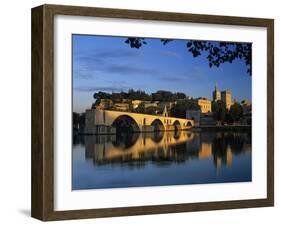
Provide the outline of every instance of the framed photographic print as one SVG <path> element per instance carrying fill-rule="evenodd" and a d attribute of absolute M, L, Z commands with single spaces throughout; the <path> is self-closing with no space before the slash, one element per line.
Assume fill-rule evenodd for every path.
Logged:
<path fill-rule="evenodd" d="M 32 9 L 32 216 L 45 221 L 54 220 L 123 216 L 132 215 L 272 206 L 274 202 L 274 50 L 274 23 L 273 19 L 250 18 L 114 9 L 51 5 L 43 5 Z"/>

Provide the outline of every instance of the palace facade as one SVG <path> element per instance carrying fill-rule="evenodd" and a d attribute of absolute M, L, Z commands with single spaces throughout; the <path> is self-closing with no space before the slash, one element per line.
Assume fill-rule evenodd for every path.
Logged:
<path fill-rule="evenodd" d="M 220 92 L 218 87 L 216 83 L 215 90 L 213 92 L 213 101 L 215 102 L 221 100 L 222 102 L 229 111 L 230 107 L 233 105 L 232 96 L 232 92 L 229 90 L 225 90 Z"/>

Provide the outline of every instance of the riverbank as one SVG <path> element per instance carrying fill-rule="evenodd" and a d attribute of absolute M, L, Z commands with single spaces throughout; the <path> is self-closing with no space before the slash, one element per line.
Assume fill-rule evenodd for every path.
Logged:
<path fill-rule="evenodd" d="M 198 132 L 203 131 L 242 131 L 251 132 L 251 128 L 253 128 L 249 125 L 225 125 L 223 126 L 200 126 L 191 128 L 190 131 Z"/>

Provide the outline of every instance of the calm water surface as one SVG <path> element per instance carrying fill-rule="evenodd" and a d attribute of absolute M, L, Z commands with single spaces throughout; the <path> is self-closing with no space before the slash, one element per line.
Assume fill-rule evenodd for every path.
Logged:
<path fill-rule="evenodd" d="M 231 182 L 242 182 L 251 181 L 252 177 L 251 164 L 251 133 L 227 132 L 199 132 L 179 131 L 177 132 L 171 132 L 135 134 L 105 135 L 80 136 L 74 137 L 72 165 L 72 186 L 73 190 L 80 189 L 108 188 L 127 187 L 150 186 L 214 183 Z"/>

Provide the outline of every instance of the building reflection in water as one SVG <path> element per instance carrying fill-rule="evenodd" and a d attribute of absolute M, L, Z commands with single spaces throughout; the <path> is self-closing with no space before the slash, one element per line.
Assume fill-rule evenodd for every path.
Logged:
<path fill-rule="evenodd" d="M 95 165 L 100 165 L 111 164 L 123 166 L 138 167 L 143 167 L 146 163 L 150 162 L 157 165 L 178 164 L 194 159 L 202 160 L 213 159 L 213 162 L 217 169 L 224 165 L 231 167 L 232 163 L 233 155 L 238 155 L 243 152 L 251 151 L 251 134 L 247 133 L 229 133 L 225 132 L 215 133 L 197 133 L 186 131 L 178 131 L 174 132 L 142 133 L 127 133 L 115 135 L 101 135 L 85 136 L 83 142 L 85 142 L 86 155 L 86 159 L 92 159 Z"/>

